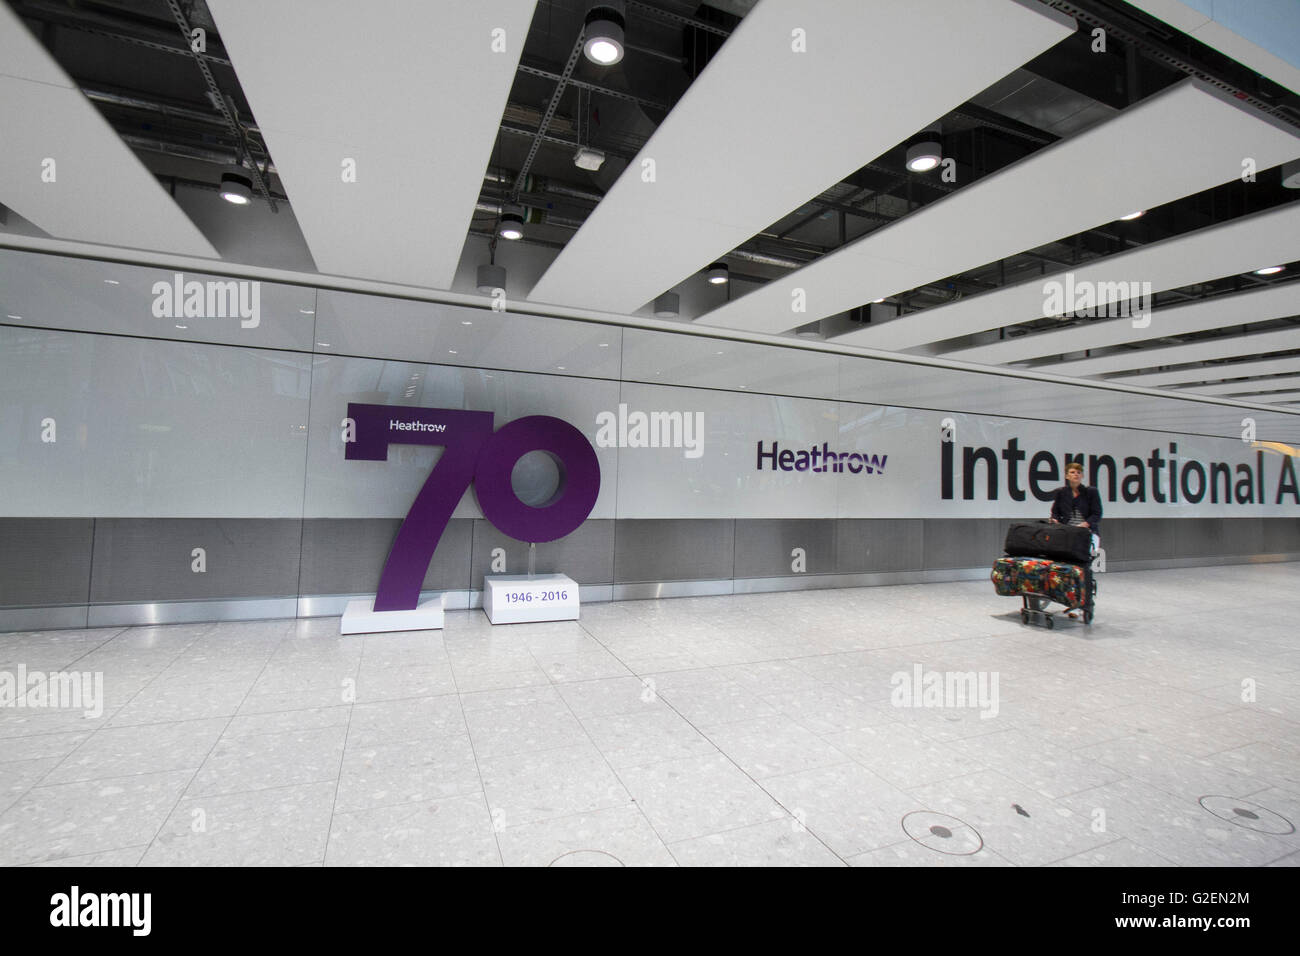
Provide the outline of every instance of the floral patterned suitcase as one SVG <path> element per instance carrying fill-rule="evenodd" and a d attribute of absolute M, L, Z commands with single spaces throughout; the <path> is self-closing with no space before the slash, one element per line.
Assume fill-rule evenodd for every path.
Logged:
<path fill-rule="evenodd" d="M 1045 596 L 1069 608 L 1082 608 L 1091 605 L 1089 590 L 1091 583 L 1091 577 L 1084 566 L 1030 557 L 1001 557 L 994 562 L 991 579 L 997 593 L 1004 596 L 1037 595 Z"/>

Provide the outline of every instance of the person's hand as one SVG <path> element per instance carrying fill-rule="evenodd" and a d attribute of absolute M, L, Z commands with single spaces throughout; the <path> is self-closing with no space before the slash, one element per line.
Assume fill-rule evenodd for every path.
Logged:
<path fill-rule="evenodd" d="M 1090 526 L 1088 522 L 1085 521 L 1081 523 L 1081 527 L 1090 529 Z"/>

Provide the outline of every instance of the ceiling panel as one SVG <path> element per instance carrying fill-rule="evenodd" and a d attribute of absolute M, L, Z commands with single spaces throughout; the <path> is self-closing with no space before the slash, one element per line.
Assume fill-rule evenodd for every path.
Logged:
<path fill-rule="evenodd" d="M 530 293 L 531 301 L 630 313 L 737 246 L 1073 32 L 1073 21 L 1038 5 L 1005 0 L 905 3 L 894 0 L 801 0 L 800 4 L 765 0 L 746 17 Z M 804 30 L 807 52 L 792 51 L 792 32 Z M 645 160 L 654 160 L 654 182 L 642 180 Z"/>
<path fill-rule="evenodd" d="M 1004 364 L 1179 335 L 1254 323 L 1300 314 L 1300 280 L 1284 284 L 1153 310 L 1145 327 L 1135 327 L 1132 317 L 1087 322 L 1059 330 L 1026 335 L 977 347 L 943 353 L 944 357 L 987 364 Z"/>
<path fill-rule="evenodd" d="M 1286 404 L 1300 402 L 1300 391 L 1290 391 L 1292 392 L 1250 394 L 1233 396 L 1234 399 L 1245 401 L 1253 401 L 1266 404 Z"/>
<path fill-rule="evenodd" d="M 315 0 L 307 17 L 299 4 L 209 0 L 209 6 L 316 264 L 320 272 L 446 289 L 451 286 L 537 0 L 478 0 L 474 2 L 430 3 L 420 0 L 379 0 L 363 4 L 341 0 Z M 504 30 L 505 52 L 493 52 L 494 30 Z M 344 181 L 345 164 L 354 164 L 356 181 Z"/>
<path fill-rule="evenodd" d="M 1300 355 L 1288 358 L 1272 359 L 1232 363 L 1163 372 L 1131 374 L 1115 377 L 1107 381 L 1152 388 L 1208 381 L 1218 382 L 1223 379 L 1300 372 Z"/>
<path fill-rule="evenodd" d="M 835 342 L 896 351 L 995 329 L 1044 316 L 1045 282 L 1065 282 L 1069 272 L 1076 282 L 1146 281 L 1155 293 L 1245 272 L 1273 263 L 1300 260 L 1300 202 L 1293 203 L 1153 243 L 1069 269 L 874 325 L 836 338 Z M 1029 343 L 1034 336 L 944 354 L 972 361 L 1008 362 L 1035 357 L 1021 350 L 1038 347 Z M 1036 355 L 1066 350 L 1050 348 Z M 1104 294 L 1100 305 L 1113 298 Z M 999 351 L 981 351 L 996 346 Z"/>
<path fill-rule="evenodd" d="M 1043 149 L 696 320 L 703 324 L 773 333 L 957 274 L 1110 222 L 1137 209 L 1148 209 L 1226 182 L 1239 175 L 1243 156 L 1251 156 L 1261 170 L 1300 156 L 1300 140 L 1293 129 L 1253 111 L 1199 81 L 1187 79 L 1131 107 L 1109 121 Z M 795 292 L 802 289 L 807 312 L 792 314 Z"/>
<path fill-rule="evenodd" d="M 6 3 L 0 3 L 0 129 L 4 138 L 0 154 L 0 202 L 54 237 L 142 249 L 157 250 L 215 259 L 218 253 L 189 219 Z"/>
<path fill-rule="evenodd" d="M 1183 364 L 1225 358 L 1237 355 L 1254 355 L 1300 348 L 1300 326 L 1281 330 L 1218 338 L 1200 342 L 1154 348 L 1129 350 L 1100 357 L 1047 364 L 1033 367 L 1034 371 L 1078 377 L 1086 377 L 1124 370 Z"/>
<path fill-rule="evenodd" d="M 1202 395 L 1220 395 L 1237 396 L 1249 394 L 1262 394 L 1260 390 L 1265 389 L 1274 391 L 1292 389 L 1300 387 L 1300 375 L 1286 376 L 1270 379 L 1259 379 L 1195 386 L 1184 391 Z"/>

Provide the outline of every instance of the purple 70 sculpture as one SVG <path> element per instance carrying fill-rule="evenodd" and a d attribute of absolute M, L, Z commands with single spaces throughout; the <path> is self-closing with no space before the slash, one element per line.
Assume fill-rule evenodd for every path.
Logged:
<path fill-rule="evenodd" d="M 571 533 L 589 516 L 600 490 L 600 471 L 595 451 L 584 435 L 571 424 L 550 416 L 530 416 L 518 419 L 493 432 L 493 412 L 348 403 L 348 416 L 355 424 L 354 440 L 346 443 L 346 460 L 386 460 L 391 444 L 419 444 L 446 448 L 416 497 L 399 530 L 382 573 L 373 610 L 379 611 L 416 609 L 422 582 L 439 540 L 463 492 L 474 482 L 477 501 L 487 520 L 504 533 L 523 542 L 547 542 Z M 511 485 L 511 473 L 519 458 L 533 450 L 545 451 L 555 460 L 561 477 L 553 498 L 536 508 L 519 501 Z"/>

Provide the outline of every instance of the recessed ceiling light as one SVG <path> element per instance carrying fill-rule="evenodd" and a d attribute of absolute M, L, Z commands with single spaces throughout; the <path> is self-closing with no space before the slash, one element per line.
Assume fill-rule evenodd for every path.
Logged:
<path fill-rule="evenodd" d="M 455 350 L 448 350 L 450 354 L 455 355 L 459 353 Z"/>
<path fill-rule="evenodd" d="M 1291 189 L 1300 189 L 1300 160 L 1293 160 L 1282 165 L 1281 170 L 1282 186 Z"/>
<path fill-rule="evenodd" d="M 938 166 L 942 159 L 942 146 L 939 140 L 939 127 L 930 127 L 909 145 L 906 154 L 906 167 L 913 172 L 927 172 Z"/>
<path fill-rule="evenodd" d="M 609 343 L 599 343 L 599 347 L 601 348 L 605 348 L 609 347 Z"/>
<path fill-rule="evenodd" d="M 23 316 L 10 314 L 6 317 L 14 320 L 21 320 Z"/>
<path fill-rule="evenodd" d="M 184 330 L 188 328 L 186 325 L 179 324 L 175 324 L 175 328 L 179 329 Z"/>
<path fill-rule="evenodd" d="M 522 209 L 518 206 L 506 205 L 502 209 L 497 228 L 497 235 L 501 238 L 509 240 L 517 240 L 522 238 L 524 234 L 524 218 Z"/>
<path fill-rule="evenodd" d="M 314 315 L 316 311 L 305 309 L 299 309 L 300 313 L 306 315 Z"/>
<path fill-rule="evenodd" d="M 610 66 L 619 63 L 624 55 L 624 5 L 622 0 L 597 0 L 589 9 L 585 20 L 584 55 L 592 62 L 602 66 Z"/>
<path fill-rule="evenodd" d="M 331 347 L 330 343 L 320 342 L 316 343 L 320 347 L 324 347 L 326 348 Z"/>
<path fill-rule="evenodd" d="M 719 285 L 727 283 L 729 276 L 729 268 L 724 262 L 715 262 L 710 265 L 706 272 L 706 279 L 711 284 Z"/>
<path fill-rule="evenodd" d="M 557 370 L 565 370 L 565 367 L 563 366 L 557 366 Z"/>
<path fill-rule="evenodd" d="M 223 199 L 235 205 L 247 205 L 251 203 L 252 195 L 252 184 L 250 179 L 239 173 L 229 172 L 222 175 L 220 185 L 220 194 Z"/>
<path fill-rule="evenodd" d="M 463 320 L 462 319 L 461 324 L 465 326 L 469 326 L 473 324 L 471 320 Z"/>
<path fill-rule="evenodd" d="M 1145 215 L 1145 210 L 1140 210 L 1120 217 L 1120 221 L 1130 221 L 1135 220 Z"/>
<path fill-rule="evenodd" d="M 113 279 L 103 279 L 104 283 L 109 284 L 116 285 L 120 285 L 120 281 Z"/>
<path fill-rule="evenodd" d="M 879 304 L 884 302 L 884 298 L 882 297 L 883 298 L 879 298 L 872 300 L 872 304 Z"/>
<path fill-rule="evenodd" d="M 1284 266 L 1277 265 L 1277 266 L 1264 267 L 1255 271 L 1255 274 L 1263 276 L 1276 274 L 1284 270 Z"/>

